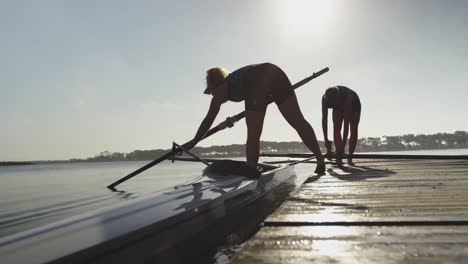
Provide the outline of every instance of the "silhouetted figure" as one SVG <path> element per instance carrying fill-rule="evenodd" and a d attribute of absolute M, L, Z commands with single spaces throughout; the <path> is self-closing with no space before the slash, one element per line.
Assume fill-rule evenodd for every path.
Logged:
<path fill-rule="evenodd" d="M 323 156 L 321 152 L 313 129 L 303 116 L 299 107 L 295 93 L 291 83 L 286 74 L 276 65 L 269 63 L 262 63 L 243 67 L 231 73 L 220 67 L 208 69 L 206 77 L 207 87 L 203 93 L 213 95 L 209 109 L 195 136 L 187 147 L 190 148 L 196 145 L 200 141 L 210 128 L 218 113 L 222 104 L 228 101 L 240 102 L 244 100 L 246 113 L 247 137 L 246 149 L 247 163 L 250 168 L 255 169 L 258 163 L 259 155 L 259 146 L 266 110 L 269 102 L 274 101 L 285 119 L 297 132 L 307 147 L 316 155 L 317 161 L 317 166 L 315 172 L 321 174 L 325 172 L 325 165 Z"/>
<path fill-rule="evenodd" d="M 324 135 L 325 143 L 327 150 L 327 154 L 331 154 L 331 143 L 328 139 L 327 131 L 328 113 L 328 108 L 333 108 L 333 126 L 334 130 L 333 135 L 337 158 L 337 162 L 340 167 L 342 164 L 342 159 L 344 152 L 348 135 L 348 130 L 350 130 L 348 165 L 353 165 L 352 156 L 356 147 L 358 134 L 358 128 L 361 112 L 361 104 L 358 95 L 352 90 L 344 86 L 336 86 L 328 88 L 322 98 L 322 126 Z M 344 123 L 343 136 L 341 136 L 341 129 Z"/>

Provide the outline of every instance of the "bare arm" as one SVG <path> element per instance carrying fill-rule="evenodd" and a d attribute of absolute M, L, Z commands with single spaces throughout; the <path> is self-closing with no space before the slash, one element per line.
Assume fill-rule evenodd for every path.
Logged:
<path fill-rule="evenodd" d="M 331 151 L 331 144 L 329 140 L 328 139 L 328 108 L 324 97 L 322 97 L 322 104 L 321 102 L 322 108 L 322 128 L 324 137 L 325 145 L 327 149 L 327 153 L 330 153 Z"/>
<path fill-rule="evenodd" d="M 328 141 L 328 137 L 327 133 L 328 127 L 327 128 L 328 122 L 328 109 L 326 104 L 325 99 L 326 98 L 322 97 L 322 105 L 321 103 L 322 109 L 322 128 L 325 142 L 326 141 Z"/>
<path fill-rule="evenodd" d="M 344 153 L 345 148 L 348 136 L 350 120 L 351 120 L 352 112 L 352 101 L 353 97 L 350 95 L 348 95 L 345 100 L 344 111 L 344 120 L 343 136 L 342 153 Z"/>
<path fill-rule="evenodd" d="M 342 140 L 341 133 L 342 123 L 343 119 L 341 111 L 337 109 L 333 109 L 333 135 L 335 147 L 338 156 L 343 154 Z"/>
<path fill-rule="evenodd" d="M 195 136 L 192 140 L 188 147 L 189 148 L 191 148 L 195 146 L 204 136 L 208 131 L 213 123 L 220 109 L 222 102 L 220 99 L 213 95 L 208 112 L 205 117 L 201 123 Z"/>

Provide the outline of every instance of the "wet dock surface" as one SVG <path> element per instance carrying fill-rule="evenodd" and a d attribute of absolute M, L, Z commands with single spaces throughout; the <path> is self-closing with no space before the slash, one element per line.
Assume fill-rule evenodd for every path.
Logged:
<path fill-rule="evenodd" d="M 342 169 L 329 165 L 327 174 L 319 177 L 313 175 L 271 215 L 265 219 L 264 225 L 257 234 L 248 241 L 237 255 L 232 259 L 232 263 L 411 263 L 468 263 L 468 160 L 357 160 L 357 166 Z"/>

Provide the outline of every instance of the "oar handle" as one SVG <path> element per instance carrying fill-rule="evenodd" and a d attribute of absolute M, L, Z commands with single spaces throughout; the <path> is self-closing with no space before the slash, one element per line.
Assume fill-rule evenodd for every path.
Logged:
<path fill-rule="evenodd" d="M 301 86 L 312 80 L 329 71 L 329 68 L 327 67 L 317 72 L 312 74 L 311 76 L 304 79 L 293 85 L 293 88 L 296 89 Z"/>

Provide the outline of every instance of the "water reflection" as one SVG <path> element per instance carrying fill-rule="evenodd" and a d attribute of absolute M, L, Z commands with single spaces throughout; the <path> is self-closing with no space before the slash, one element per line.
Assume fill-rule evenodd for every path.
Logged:
<path fill-rule="evenodd" d="M 4 236 L 27 230 L 36 227 L 66 218 L 66 217 L 98 209 L 104 206 L 114 204 L 117 198 L 119 200 L 127 200 L 135 198 L 134 194 L 121 191 L 120 192 L 103 195 L 90 196 L 77 199 L 71 199 L 54 203 L 50 203 L 44 206 L 33 208 L 16 209 L 9 212 L 5 209 L 5 213 L 0 213 L 0 236 Z"/>
<path fill-rule="evenodd" d="M 191 201 L 185 203 L 181 203 L 180 206 L 175 208 L 174 210 L 184 209 L 185 211 L 192 210 L 193 210 L 194 206 L 198 204 L 203 204 L 201 203 L 207 202 L 211 200 L 211 198 L 203 199 L 202 200 L 203 193 L 202 189 L 203 185 L 200 181 L 191 185 L 193 188 L 192 192 L 189 192 L 175 198 L 178 199 L 182 199 L 187 197 L 194 196 L 193 197 Z"/>
<path fill-rule="evenodd" d="M 119 200 L 124 201 L 134 199 L 138 197 L 135 193 L 133 193 L 125 191 L 119 190 L 112 191 L 118 196 Z"/>
<path fill-rule="evenodd" d="M 168 162 L 163 162 L 156 167 L 143 173 L 133 180 L 126 182 L 121 191 L 112 193 L 105 187 L 109 183 L 145 164 L 144 161 L 131 162 L 76 163 L 44 164 L 25 166 L 0 167 L 0 176 L 2 180 L 0 187 L 0 237 L 31 229 L 76 215 L 110 206 L 177 185 L 193 179 L 199 175 L 204 166 L 196 163 L 179 163 L 175 165 Z"/>

